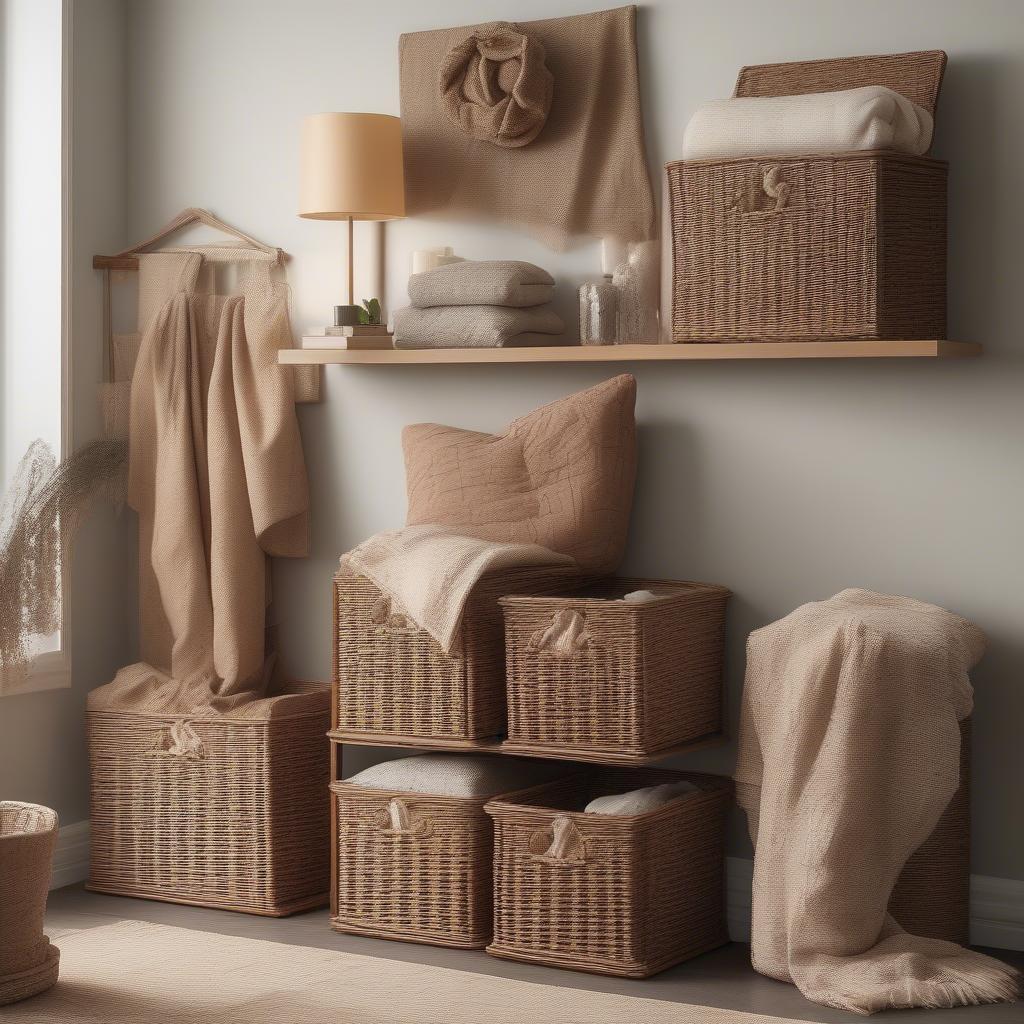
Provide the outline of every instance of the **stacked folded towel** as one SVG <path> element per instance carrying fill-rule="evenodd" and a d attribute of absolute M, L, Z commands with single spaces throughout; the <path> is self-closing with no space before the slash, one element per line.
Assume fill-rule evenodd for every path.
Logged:
<path fill-rule="evenodd" d="M 548 781 L 564 771 L 561 766 L 482 755 L 454 754 L 422 754 L 379 763 L 347 779 L 350 784 L 389 791 L 460 797 L 486 797 L 506 793 Z"/>
<path fill-rule="evenodd" d="M 565 324 L 549 304 L 554 292 L 554 280 L 546 271 L 530 263 L 517 261 L 462 261 L 414 275 L 409 280 L 409 294 L 413 305 L 394 312 L 394 342 L 396 348 L 501 347 L 514 344 L 543 344 L 565 331 Z"/>
<path fill-rule="evenodd" d="M 611 815 L 635 815 L 655 810 L 671 801 L 687 794 L 699 791 L 698 787 L 686 780 L 673 783 L 663 784 L 597 798 L 589 802 L 585 808 L 585 813 Z"/>
<path fill-rule="evenodd" d="M 893 90 L 880 86 L 868 86 L 849 90 L 780 97 L 747 97 L 713 101 L 700 106 L 686 127 L 683 145 L 683 160 L 731 159 L 769 155 L 784 156 L 871 150 L 892 150 L 919 155 L 926 153 L 931 143 L 934 122 L 929 112 Z"/>

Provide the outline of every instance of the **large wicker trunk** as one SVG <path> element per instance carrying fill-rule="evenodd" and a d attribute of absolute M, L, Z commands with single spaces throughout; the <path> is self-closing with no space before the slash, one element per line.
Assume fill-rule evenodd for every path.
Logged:
<path fill-rule="evenodd" d="M 796 157 L 673 162 L 667 165 L 673 231 L 673 285 L 672 338 L 678 342 L 880 339 L 942 339 L 946 337 L 946 163 L 932 159 L 894 153 L 853 152 Z M 779 96 L 876 84 L 888 86 L 933 112 L 946 55 L 934 52 L 744 68 L 737 83 L 736 96 Z"/>
<path fill-rule="evenodd" d="M 413 738 L 455 740 L 475 740 L 502 735 L 506 727 L 504 624 L 498 600 L 506 594 L 555 593 L 579 583 L 579 571 L 562 565 L 504 570 L 483 577 L 468 599 L 458 637 L 449 655 L 427 632 L 391 609 L 388 600 L 371 581 L 344 568 L 335 575 L 335 630 L 337 665 L 336 731 L 339 738 L 354 734 L 368 738 Z"/>
<path fill-rule="evenodd" d="M 244 708 L 218 718 L 172 717 L 112 710 L 90 711 L 87 715 L 91 770 L 91 852 L 89 890 L 275 916 L 281 916 L 327 904 L 329 889 L 329 744 L 329 692 L 318 687 L 295 715 L 247 720 Z M 184 721 L 200 750 L 194 755 L 174 755 L 162 741 Z"/>
<path fill-rule="evenodd" d="M 724 902 L 724 827 L 731 791 L 730 781 L 707 775 L 662 770 L 609 768 L 534 788 L 486 804 L 495 824 L 494 939 L 487 951 L 497 956 L 597 973 L 643 978 L 728 942 Z M 684 779 L 693 782 L 702 790 L 651 812 L 630 816 L 586 814 L 582 810 L 593 797 Z M 556 830 L 569 838 L 557 857 L 549 852 Z"/>

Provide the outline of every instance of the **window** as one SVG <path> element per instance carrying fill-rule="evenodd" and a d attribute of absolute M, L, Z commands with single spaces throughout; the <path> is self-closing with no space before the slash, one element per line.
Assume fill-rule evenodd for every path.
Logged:
<path fill-rule="evenodd" d="M 0 0 L 0 485 L 5 489 L 30 443 L 39 437 L 47 442 L 59 460 L 69 449 L 67 330 L 68 168 L 67 99 L 70 43 L 69 4 L 64 0 Z M 17 685 L 19 691 L 69 685 L 66 645 L 59 634 L 46 638 L 28 678 Z"/>

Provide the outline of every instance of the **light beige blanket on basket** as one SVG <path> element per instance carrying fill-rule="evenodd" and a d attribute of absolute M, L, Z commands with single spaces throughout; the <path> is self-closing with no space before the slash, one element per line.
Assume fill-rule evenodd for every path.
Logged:
<path fill-rule="evenodd" d="M 893 886 L 909 855 L 927 838 L 958 787 L 959 721 L 970 713 L 973 695 L 967 672 L 982 655 L 986 641 L 980 629 L 942 608 L 903 598 L 849 589 L 824 602 L 804 605 L 782 620 L 752 633 L 749 642 L 736 773 L 737 797 L 748 816 L 755 852 L 752 913 L 752 961 L 760 973 L 795 984 L 812 1001 L 865 1014 L 891 1007 L 943 1007 L 1012 999 L 1016 991 L 1016 973 L 996 960 L 948 942 L 909 935 L 886 912 Z"/>
<path fill-rule="evenodd" d="M 390 600 L 392 614 L 403 614 L 429 633 L 446 652 L 450 651 L 461 620 L 465 604 L 473 588 L 483 575 L 494 570 L 537 565 L 574 565 L 574 559 L 536 544 L 493 542 L 462 536 L 437 525 L 419 525 L 378 533 L 341 558 L 341 566 L 369 578 Z"/>

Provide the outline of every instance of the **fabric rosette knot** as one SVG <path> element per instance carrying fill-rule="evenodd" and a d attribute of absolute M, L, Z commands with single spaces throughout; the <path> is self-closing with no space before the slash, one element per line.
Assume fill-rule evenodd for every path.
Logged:
<path fill-rule="evenodd" d="M 545 51 L 540 41 L 508 23 L 497 23 L 479 28 L 448 52 L 441 66 L 440 85 L 443 108 L 450 121 L 471 137 L 505 148 L 519 148 L 532 142 L 543 128 L 551 107 L 554 79 L 545 62 Z"/>

